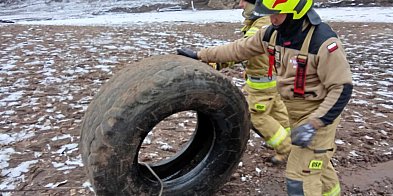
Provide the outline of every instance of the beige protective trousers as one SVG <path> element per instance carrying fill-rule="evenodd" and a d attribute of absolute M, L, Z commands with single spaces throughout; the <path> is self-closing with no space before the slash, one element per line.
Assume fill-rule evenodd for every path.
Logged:
<path fill-rule="evenodd" d="M 303 148 L 293 145 L 287 163 L 286 171 L 288 195 L 322 196 L 336 196 L 341 194 L 340 186 L 338 177 L 334 168 L 330 160 L 331 160 L 336 148 L 335 143 L 335 138 L 336 130 L 340 116 L 333 123 L 325 127 L 318 129 L 309 147 Z M 320 106 L 321 101 L 289 100 L 284 100 L 286 106 L 288 111 L 291 127 L 296 127 L 307 122 L 308 117 Z"/>
<path fill-rule="evenodd" d="M 254 129 L 260 133 L 265 141 L 269 145 L 275 149 L 277 156 L 284 158 L 285 160 L 291 149 L 291 143 L 290 136 L 288 132 L 289 126 L 289 122 L 287 110 L 277 91 L 275 85 L 274 87 L 261 90 L 252 88 L 246 84 L 244 89 L 247 94 L 247 100 L 249 105 L 249 109 L 251 116 L 251 121 L 253 125 Z"/>

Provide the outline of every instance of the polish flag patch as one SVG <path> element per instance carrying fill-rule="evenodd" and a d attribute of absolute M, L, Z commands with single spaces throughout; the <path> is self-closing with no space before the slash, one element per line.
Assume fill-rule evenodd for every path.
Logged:
<path fill-rule="evenodd" d="M 337 43 L 334 42 L 330 44 L 327 46 L 327 48 L 329 52 L 330 53 L 334 52 L 337 48 L 338 50 L 338 46 Z"/>

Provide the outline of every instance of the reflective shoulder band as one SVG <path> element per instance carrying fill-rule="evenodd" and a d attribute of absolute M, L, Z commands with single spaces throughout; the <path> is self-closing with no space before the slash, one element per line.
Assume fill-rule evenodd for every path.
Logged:
<path fill-rule="evenodd" d="M 254 36 L 259 29 L 260 28 L 255 27 L 251 27 L 245 34 L 244 37 L 249 37 Z"/>
<path fill-rule="evenodd" d="M 242 27 L 241 32 L 245 32 L 243 33 L 247 32 L 247 31 L 249 27 L 249 26 L 246 25 Z"/>

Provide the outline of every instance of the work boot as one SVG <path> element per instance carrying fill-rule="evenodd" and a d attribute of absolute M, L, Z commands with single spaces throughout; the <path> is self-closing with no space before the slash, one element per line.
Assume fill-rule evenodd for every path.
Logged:
<path fill-rule="evenodd" d="M 280 165 L 285 163 L 288 157 L 288 154 L 276 154 L 276 155 L 270 158 L 270 162 L 274 165 Z"/>

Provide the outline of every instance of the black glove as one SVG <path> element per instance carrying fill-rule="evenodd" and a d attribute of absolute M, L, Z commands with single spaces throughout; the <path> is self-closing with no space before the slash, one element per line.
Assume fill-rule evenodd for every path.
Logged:
<path fill-rule="evenodd" d="M 180 55 L 181 55 L 191 58 L 198 60 L 197 52 L 194 51 L 190 49 L 186 48 L 180 48 L 182 49 L 177 49 L 177 54 Z"/>
<path fill-rule="evenodd" d="M 298 146 L 303 147 L 307 147 L 310 143 L 316 132 L 316 129 L 309 123 L 305 123 L 307 124 L 304 124 L 291 130 L 291 136 L 292 144 Z"/>

